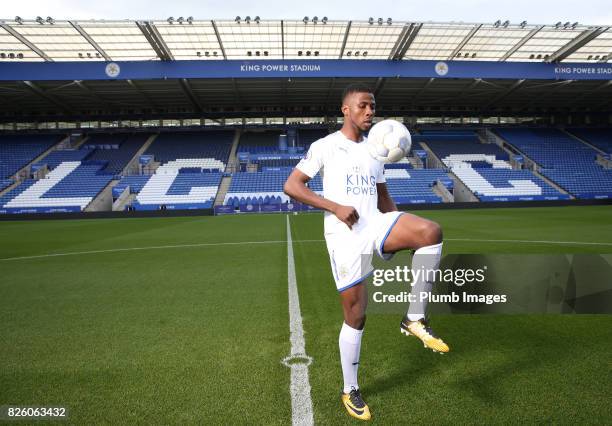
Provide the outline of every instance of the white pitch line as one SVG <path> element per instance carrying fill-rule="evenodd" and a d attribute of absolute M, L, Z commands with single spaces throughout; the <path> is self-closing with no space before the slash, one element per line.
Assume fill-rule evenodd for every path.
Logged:
<path fill-rule="evenodd" d="M 308 366 L 312 359 L 305 354 L 305 343 L 296 277 L 289 216 L 286 219 L 287 227 L 288 274 L 288 287 L 289 307 L 291 354 L 290 359 L 306 361 L 306 362 L 284 363 L 290 367 L 291 373 L 291 381 L 290 388 L 292 408 L 292 423 L 294 426 L 301 425 L 314 425 L 312 402 L 311 399 L 311 388 L 309 383 Z"/>
<path fill-rule="evenodd" d="M 283 244 L 287 241 L 277 240 L 272 240 L 268 241 L 251 241 L 229 242 L 220 242 L 202 243 L 137 247 L 108 249 L 46 254 L 5 258 L 0 258 L 0 261 L 9 261 L 35 259 L 54 257 L 74 256 L 81 255 L 107 253 L 136 251 L 166 249 L 183 248 L 191 248 L 213 246 L 228 246 L 258 244 Z M 444 241 L 475 242 L 488 242 L 530 244 L 546 244 L 577 245 L 612 246 L 612 242 L 592 242 L 570 241 L 529 240 L 480 239 L 445 238 Z M 325 241 L 321 239 L 318 240 L 296 240 L 295 243 L 320 243 Z"/>
<path fill-rule="evenodd" d="M 219 242 L 205 243 L 183 244 L 175 245 L 153 246 L 107 249 L 75 252 L 57 253 L 7 258 L 0 258 L 0 261 L 6 261 L 19 260 L 34 259 L 52 257 L 72 256 L 79 255 L 94 254 L 120 252 L 134 251 L 151 250 L 163 249 L 184 248 L 214 246 L 227 246 L 238 245 L 261 244 L 278 244 L 286 242 L 281 240 L 277 241 L 271 240 L 273 241 L 253 241 L 231 242 Z"/>

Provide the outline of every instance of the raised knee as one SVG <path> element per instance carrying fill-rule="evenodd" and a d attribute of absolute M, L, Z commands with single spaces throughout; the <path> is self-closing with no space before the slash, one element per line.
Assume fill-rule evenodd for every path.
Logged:
<path fill-rule="evenodd" d="M 428 221 L 423 224 L 421 232 L 423 241 L 423 246 L 432 245 L 438 244 L 442 242 L 443 238 L 442 230 L 440 226 L 436 222 Z"/>

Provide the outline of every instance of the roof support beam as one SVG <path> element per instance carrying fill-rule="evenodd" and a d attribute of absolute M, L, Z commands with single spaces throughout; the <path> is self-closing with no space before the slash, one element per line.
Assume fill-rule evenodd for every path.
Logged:
<path fill-rule="evenodd" d="M 413 28 L 414 24 L 410 24 L 410 25 L 405 24 L 392 49 L 390 53 L 388 58 L 389 60 L 393 59 L 396 54 L 397 53 L 404 42 L 409 32 Z"/>
<path fill-rule="evenodd" d="M 239 91 L 237 86 L 236 79 L 234 78 L 231 79 L 235 100 L 235 104 L 237 105 L 241 102 L 240 97 Z"/>
<path fill-rule="evenodd" d="M 22 35 L 14 29 L 9 25 L 5 23 L 0 22 L 0 26 L 17 39 L 41 57 L 48 62 L 55 62 L 51 58 L 35 45 L 28 40 Z"/>
<path fill-rule="evenodd" d="M 136 21 L 137 25 L 153 49 L 161 60 L 166 61 L 170 61 L 175 59 L 156 28 L 151 22 L 147 21 Z"/>
<path fill-rule="evenodd" d="M 386 78 L 382 77 L 378 77 L 377 81 L 373 90 L 375 97 L 378 97 L 380 92 L 383 88 L 386 82 Z"/>
<path fill-rule="evenodd" d="M 328 87 L 326 100 L 324 105 L 328 110 L 331 98 L 332 90 L 335 84 L 336 79 L 337 78 L 333 77 L 330 79 L 330 83 Z"/>
<path fill-rule="evenodd" d="M 483 80 L 479 78 L 476 78 L 472 83 L 462 89 L 454 98 L 457 99 L 463 98 L 464 95 L 468 92 L 469 92 L 482 82 Z"/>
<path fill-rule="evenodd" d="M 538 96 L 536 100 L 539 102 L 543 102 L 545 99 L 549 98 L 555 94 L 555 92 L 561 88 L 566 86 L 574 82 L 576 80 L 561 80 L 563 81 L 556 82 L 556 84 L 551 88 L 546 90 L 546 92 Z M 531 85 L 530 89 L 534 87 L 532 86 Z"/>
<path fill-rule="evenodd" d="M 285 52 L 284 33 L 284 20 L 281 20 L 281 57 L 284 61 L 285 57 Z"/>
<path fill-rule="evenodd" d="M 579 49 L 606 31 L 610 27 L 598 27 L 590 30 L 586 30 L 581 33 L 550 56 L 546 62 L 552 63 L 553 62 L 559 62 L 563 60 Z"/>
<path fill-rule="evenodd" d="M 455 57 L 463 48 L 475 34 L 482 26 L 484 24 L 479 24 L 470 30 L 470 32 L 464 38 L 461 42 L 448 57 L 447 60 L 453 60 Z"/>
<path fill-rule="evenodd" d="M 127 84 L 136 91 L 139 95 L 143 97 L 147 103 L 151 105 L 155 108 L 157 109 L 161 109 L 158 104 L 139 87 L 138 88 L 137 84 L 133 81 L 129 79 L 125 81 L 127 82 Z"/>
<path fill-rule="evenodd" d="M 495 97 L 488 102 L 481 106 L 481 110 L 487 108 L 492 105 L 500 101 L 512 93 L 519 88 L 524 84 L 526 80 L 524 79 L 519 79 L 514 83 L 505 91 L 496 97 Z"/>
<path fill-rule="evenodd" d="M 435 80 L 435 78 L 430 78 L 427 82 L 411 100 L 413 104 L 429 87 Z"/>
<path fill-rule="evenodd" d="M 404 35 L 401 39 L 399 44 L 390 55 L 389 59 L 396 60 L 402 60 L 404 57 L 407 51 L 413 42 L 421 28 L 423 24 L 419 23 L 420 24 L 411 24 L 408 29 Z"/>
<path fill-rule="evenodd" d="M 101 48 L 83 28 L 75 21 L 68 21 L 70 25 L 86 39 L 106 60 L 107 61 L 112 61 L 112 58 Z"/>
<path fill-rule="evenodd" d="M 183 91 L 198 112 L 203 112 L 203 108 L 191 86 L 189 82 L 186 78 L 179 79 L 179 83 Z"/>
<path fill-rule="evenodd" d="M 224 59 L 225 59 L 226 61 L 227 57 L 221 38 L 216 24 L 214 20 L 211 20 L 211 23 L 213 27 L 216 37 L 218 42 Z"/>
<path fill-rule="evenodd" d="M 342 59 L 344 55 L 344 52 L 348 38 L 350 30 L 352 23 L 352 21 L 349 21 L 344 35 L 343 41 L 338 59 Z"/>
<path fill-rule="evenodd" d="M 80 80 L 75 80 L 74 83 L 80 88 L 86 92 L 92 97 L 104 105 L 107 109 L 111 110 L 115 108 L 115 105 L 114 105 L 105 99 L 101 97 L 91 89 L 90 88 L 86 86 L 84 82 Z"/>
<path fill-rule="evenodd" d="M 572 106 L 578 103 L 583 99 L 588 96 L 592 94 L 600 91 L 611 85 L 612 85 L 612 80 L 609 80 L 589 90 L 584 91 L 578 96 L 574 97 L 574 98 L 568 105 L 568 106 Z"/>
<path fill-rule="evenodd" d="M 72 109 L 66 104 L 58 100 L 52 95 L 48 94 L 34 83 L 30 81 L 22 81 L 30 90 L 30 91 L 34 93 L 40 97 L 53 104 L 61 109 L 66 113 L 73 114 Z"/>
<path fill-rule="evenodd" d="M 542 25 L 534 28 L 517 43 L 509 50 L 499 59 L 500 62 L 505 61 L 517 51 L 526 43 L 532 38 L 541 30 L 545 27 Z"/>

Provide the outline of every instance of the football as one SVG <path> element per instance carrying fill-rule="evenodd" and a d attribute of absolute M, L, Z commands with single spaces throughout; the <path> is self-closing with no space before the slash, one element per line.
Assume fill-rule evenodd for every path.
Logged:
<path fill-rule="evenodd" d="M 384 163 L 391 163 L 399 161 L 407 155 L 411 147 L 411 136 L 407 128 L 401 123 L 394 120 L 388 119 L 376 123 L 370 130 L 367 138 L 368 148 L 371 155 L 376 159 Z"/>

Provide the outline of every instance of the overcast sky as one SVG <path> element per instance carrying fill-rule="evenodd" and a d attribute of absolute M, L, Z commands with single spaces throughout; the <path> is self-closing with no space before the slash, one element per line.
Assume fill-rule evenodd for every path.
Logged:
<path fill-rule="evenodd" d="M 502 0 L 369 0 L 335 1 L 303 0 L 299 1 L 241 0 L 210 1 L 206 0 L 99 0 L 95 1 L 79 0 L 2 0 L 0 19 L 14 19 L 15 15 L 27 19 L 50 16 L 56 19 L 165 19 L 170 16 L 192 16 L 196 19 L 232 19 L 236 16 L 259 16 L 263 19 L 301 19 L 305 16 L 326 16 L 331 20 L 366 20 L 370 17 L 389 17 L 399 21 L 457 21 L 485 23 L 509 19 L 513 24 L 526 20 L 531 24 L 553 24 L 559 21 L 586 24 L 612 25 L 612 4 L 610 0 Z"/>

